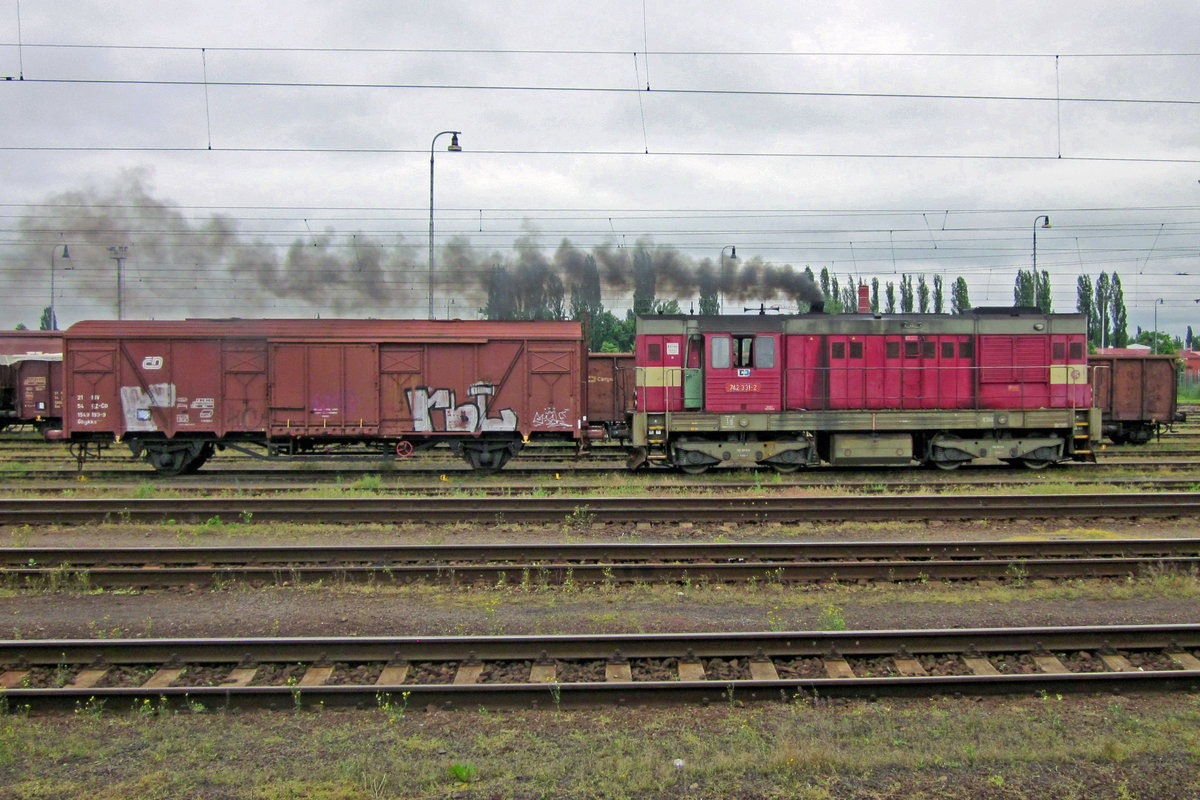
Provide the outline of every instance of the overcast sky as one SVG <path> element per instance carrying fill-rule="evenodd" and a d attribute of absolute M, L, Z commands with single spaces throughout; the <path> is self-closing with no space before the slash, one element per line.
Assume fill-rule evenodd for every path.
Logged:
<path fill-rule="evenodd" d="M 462 152 L 446 152 L 450 136 L 438 138 L 435 177 L 437 268 L 466 281 L 491 265 L 552 258 L 564 237 L 582 251 L 626 252 L 638 243 L 697 266 L 733 245 L 740 260 L 899 282 L 900 273 L 966 277 L 974 305 L 1011 304 L 1015 270 L 1031 266 L 1037 221 L 1037 266 L 1051 273 L 1055 311 L 1074 311 L 1078 274 L 1120 273 L 1131 327 L 1154 325 L 1180 336 L 1200 315 L 1200 5 L 1188 0 L 1154 2 L 743 2 L 608 0 L 593 2 L 284 2 L 0 0 L 0 269 L 8 289 L 0 299 L 0 326 L 34 325 L 47 302 L 53 252 L 59 324 L 116 314 L 115 266 L 108 247 L 125 245 L 124 316 L 425 316 L 431 138 L 440 131 L 461 131 Z M 479 285 L 445 284 L 434 292 L 437 317 L 475 315 Z M 609 290 L 604 304 L 621 311 L 630 303 L 629 290 Z"/>

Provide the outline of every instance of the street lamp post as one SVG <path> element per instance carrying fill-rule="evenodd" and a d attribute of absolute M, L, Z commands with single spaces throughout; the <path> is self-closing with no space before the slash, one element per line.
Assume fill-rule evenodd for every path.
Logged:
<path fill-rule="evenodd" d="M 433 295 L 434 258 L 434 159 L 436 142 L 439 137 L 446 134 L 452 135 L 451 142 L 446 149 L 451 152 L 461 152 L 462 149 L 458 141 L 459 131 L 442 131 L 435 135 L 431 143 L 430 172 L 430 198 L 429 231 L 428 277 L 427 294 L 427 314 L 430 321 L 434 318 Z"/>
<path fill-rule="evenodd" d="M 1163 298 L 1157 298 L 1154 303 L 1154 334 L 1152 342 L 1152 354 L 1157 354 L 1158 336 L 1157 316 L 1158 310 L 1158 306 L 1165 303 Z"/>
<path fill-rule="evenodd" d="M 49 320 L 48 318 L 49 330 L 53 331 L 58 330 L 55 309 L 55 269 L 56 265 L 55 260 L 58 248 L 58 244 L 52 248 L 50 266 L 50 289 Z M 70 259 L 68 247 L 65 243 L 62 247 L 62 258 L 68 260 Z"/>
<path fill-rule="evenodd" d="M 723 269 L 723 265 L 725 260 L 725 250 L 730 250 L 730 260 L 737 261 L 736 246 L 729 245 L 722 248 L 718 264 L 718 281 L 721 281 L 721 273 Z M 720 299 L 718 313 L 721 312 L 723 305 L 723 289 L 720 294 Z"/>
<path fill-rule="evenodd" d="M 1041 227 L 1046 229 L 1051 228 L 1050 219 L 1048 215 L 1041 215 L 1035 218 L 1033 230 L 1033 270 L 1036 283 L 1037 267 L 1037 232 L 1039 220 L 1045 220 Z"/>

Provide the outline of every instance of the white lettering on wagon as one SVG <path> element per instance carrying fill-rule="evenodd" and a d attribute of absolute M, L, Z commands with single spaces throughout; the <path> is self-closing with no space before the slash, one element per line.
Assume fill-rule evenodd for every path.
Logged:
<path fill-rule="evenodd" d="M 459 406 L 454 390 L 443 388 L 421 387 L 404 391 L 412 414 L 414 432 L 430 432 L 439 431 L 468 433 L 494 431 L 516 431 L 518 417 L 511 408 L 499 409 L 497 418 L 489 416 L 489 403 L 495 392 L 495 385 L 484 382 L 471 384 L 466 393 L 473 399 Z M 435 423 L 434 415 L 438 410 L 444 413 L 444 426 L 439 428 Z"/>

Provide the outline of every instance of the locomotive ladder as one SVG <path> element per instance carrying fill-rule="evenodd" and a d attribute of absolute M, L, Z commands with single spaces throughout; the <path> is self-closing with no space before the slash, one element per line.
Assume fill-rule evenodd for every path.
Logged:
<path fill-rule="evenodd" d="M 1072 459 L 1076 461 L 1095 463 L 1096 457 L 1091 445 L 1091 431 L 1089 410 L 1076 411 L 1073 432 Z"/>

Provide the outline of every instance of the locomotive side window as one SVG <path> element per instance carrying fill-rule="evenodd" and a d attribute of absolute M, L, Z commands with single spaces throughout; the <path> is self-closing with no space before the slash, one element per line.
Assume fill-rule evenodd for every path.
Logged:
<path fill-rule="evenodd" d="M 1083 358 L 1083 344 L 1079 342 L 1072 342 L 1069 346 L 1070 360 L 1079 360 Z"/>
<path fill-rule="evenodd" d="M 1052 359 L 1057 362 L 1063 361 L 1066 356 L 1066 348 L 1064 342 L 1054 342 L 1052 346 Z"/>
<path fill-rule="evenodd" d="M 973 342 L 969 341 L 959 342 L 959 359 L 973 359 L 974 355 L 973 350 Z"/>
<path fill-rule="evenodd" d="M 920 352 L 919 347 L 920 343 L 913 341 L 905 341 L 905 359 L 914 359 L 918 357 Z"/>
<path fill-rule="evenodd" d="M 757 337 L 754 343 L 754 353 L 753 362 L 755 368 L 773 368 L 775 365 L 775 341 L 772 337 L 766 336 Z"/>
<path fill-rule="evenodd" d="M 936 342 L 932 341 L 926 341 L 922 343 L 922 358 L 932 360 L 936 358 Z"/>
<path fill-rule="evenodd" d="M 885 357 L 891 359 L 895 359 L 899 358 L 899 343 L 894 341 L 887 341 L 885 347 Z"/>
<path fill-rule="evenodd" d="M 831 352 L 830 357 L 834 360 L 840 360 L 845 358 L 845 343 L 841 342 L 835 342 L 831 344 Z"/>
<path fill-rule="evenodd" d="M 661 345 L 658 343 L 650 343 L 647 347 L 647 357 L 649 362 L 657 364 L 662 361 L 661 352 Z"/>
<path fill-rule="evenodd" d="M 954 357 L 955 348 L 953 342 L 942 342 L 942 354 L 941 356 L 943 360 L 952 360 Z"/>
<path fill-rule="evenodd" d="M 863 343 L 859 341 L 854 341 L 850 343 L 850 358 L 855 359 L 859 359 L 863 358 Z"/>
<path fill-rule="evenodd" d="M 727 369 L 730 367 L 731 355 L 731 340 L 725 336 L 711 339 L 711 367 L 714 369 Z"/>
<path fill-rule="evenodd" d="M 754 336 L 740 336 L 733 339 L 733 358 L 734 366 L 741 368 L 750 367 L 753 362 Z"/>

